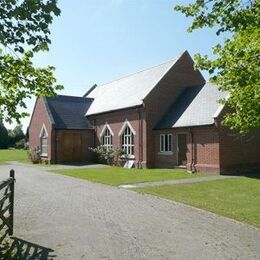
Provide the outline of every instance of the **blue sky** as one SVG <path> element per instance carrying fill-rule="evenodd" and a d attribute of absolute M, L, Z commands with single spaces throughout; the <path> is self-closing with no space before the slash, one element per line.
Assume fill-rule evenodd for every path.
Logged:
<path fill-rule="evenodd" d="M 37 55 L 34 63 L 38 66 L 52 65 L 56 67 L 55 75 L 59 84 L 65 85 L 61 94 L 82 96 L 86 90 L 94 84 L 102 84 L 147 67 L 162 63 L 175 57 L 187 49 L 193 55 L 199 52 L 203 54 L 210 54 L 212 46 L 219 41 L 213 30 L 207 29 L 199 30 L 192 33 L 187 33 L 187 27 L 192 21 L 173 10 L 174 5 L 182 3 L 186 4 L 192 1 L 174 0 L 83 0 L 73 1 L 59 0 L 59 6 L 62 12 L 60 17 L 56 18 L 50 29 L 52 43 L 49 51 Z M 31 114 L 35 98 L 27 101 L 28 111 Z M 22 121 L 25 130 L 29 122 L 29 117 Z"/>

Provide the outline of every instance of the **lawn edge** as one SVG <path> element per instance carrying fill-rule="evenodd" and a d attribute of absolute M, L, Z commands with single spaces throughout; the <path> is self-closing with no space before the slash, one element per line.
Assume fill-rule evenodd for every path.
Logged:
<path fill-rule="evenodd" d="M 141 191 L 137 191 L 138 188 L 131 188 L 129 189 L 124 189 L 126 190 L 134 192 L 140 194 L 144 196 L 150 196 L 155 197 L 159 199 L 165 200 L 165 201 L 173 203 L 179 205 L 189 207 L 196 210 L 201 211 L 204 213 L 208 213 L 213 215 L 216 216 L 227 219 L 239 224 L 246 226 L 248 226 L 256 230 L 260 230 L 260 225 L 259 227 L 249 223 L 240 221 L 236 219 L 226 216 L 224 216 L 214 212 L 201 208 L 193 206 L 192 205 L 181 202 L 180 202 L 155 195 L 147 193 L 145 193 Z"/>

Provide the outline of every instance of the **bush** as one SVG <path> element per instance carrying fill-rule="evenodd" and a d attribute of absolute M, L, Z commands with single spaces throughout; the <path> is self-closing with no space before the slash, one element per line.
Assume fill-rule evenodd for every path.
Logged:
<path fill-rule="evenodd" d="M 28 158 L 32 163 L 37 164 L 35 163 L 39 163 L 41 162 L 40 151 L 39 147 L 36 147 L 27 151 Z"/>
<path fill-rule="evenodd" d="M 15 143 L 15 148 L 18 149 L 25 149 L 25 139 L 23 139 L 19 140 L 19 141 Z"/>
<path fill-rule="evenodd" d="M 26 138 L 25 134 L 24 134 L 22 129 L 22 125 L 18 125 L 12 130 L 8 130 L 8 147 L 15 147 L 16 149 L 16 144 L 21 140 L 25 139 Z M 20 146 L 23 144 L 18 144 L 19 148 L 24 148 Z"/>
<path fill-rule="evenodd" d="M 118 148 L 114 148 L 108 149 L 102 145 L 95 148 L 90 148 L 90 150 L 97 154 L 98 158 L 99 158 L 100 162 L 105 163 L 109 165 L 116 165 L 116 166 L 120 165 L 120 160 L 121 156 L 126 156 L 124 151 L 122 149 Z"/>

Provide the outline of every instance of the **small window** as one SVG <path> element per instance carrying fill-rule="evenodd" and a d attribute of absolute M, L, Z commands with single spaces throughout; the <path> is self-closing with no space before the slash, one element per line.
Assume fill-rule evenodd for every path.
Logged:
<path fill-rule="evenodd" d="M 172 152 L 172 134 L 161 134 L 160 137 L 160 152 Z"/>
<path fill-rule="evenodd" d="M 129 126 L 127 125 L 124 130 L 121 136 L 121 140 L 122 148 L 127 155 L 134 155 L 134 135 Z"/>
<path fill-rule="evenodd" d="M 107 150 L 112 149 L 112 135 L 109 129 L 106 126 L 106 128 L 103 135 L 102 136 L 102 144 Z"/>
<path fill-rule="evenodd" d="M 48 155 L 48 136 L 45 128 L 43 127 L 40 139 L 40 141 L 41 155 L 46 155 L 44 156 Z"/>

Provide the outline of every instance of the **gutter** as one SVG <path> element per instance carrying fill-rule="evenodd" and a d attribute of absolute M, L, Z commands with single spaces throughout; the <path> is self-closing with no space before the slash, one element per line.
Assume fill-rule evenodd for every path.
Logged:
<path fill-rule="evenodd" d="M 143 139 L 143 120 L 141 108 L 138 109 L 139 119 L 139 160 L 138 162 L 139 168 L 142 168 L 143 154 L 143 145 L 142 147 Z"/>
<path fill-rule="evenodd" d="M 143 106 L 143 104 L 138 104 L 140 105 L 136 105 L 128 107 L 118 109 L 114 109 L 101 112 L 91 114 L 87 114 L 86 112 L 85 117 L 97 116 L 102 115 L 109 113 L 116 112 L 124 110 L 128 110 L 138 108 Z"/>
<path fill-rule="evenodd" d="M 189 172 L 194 173 L 196 171 L 195 166 L 194 150 L 194 138 L 193 133 L 191 129 L 192 128 L 189 128 L 189 132 L 191 137 L 191 161 L 190 168 Z"/>

